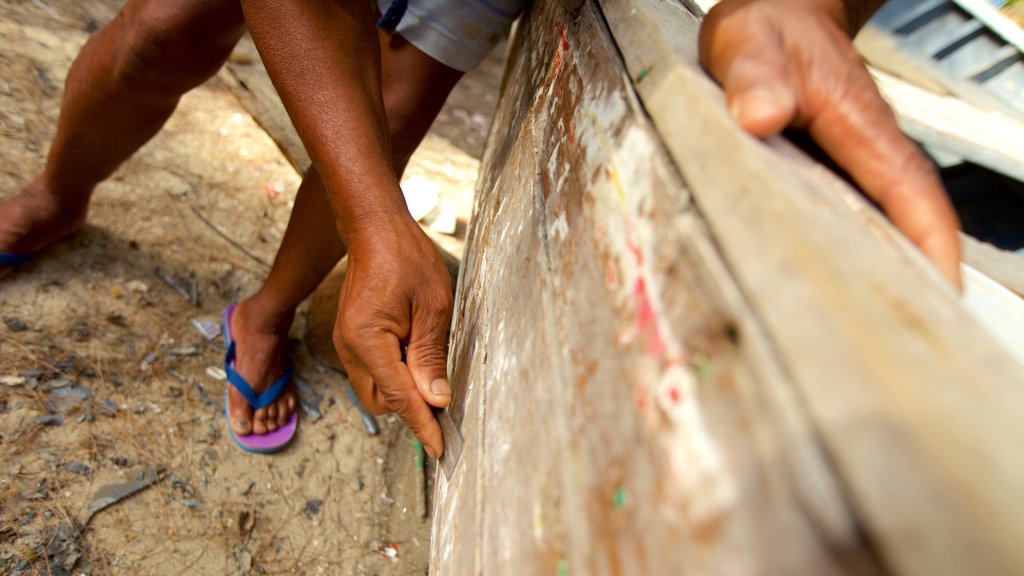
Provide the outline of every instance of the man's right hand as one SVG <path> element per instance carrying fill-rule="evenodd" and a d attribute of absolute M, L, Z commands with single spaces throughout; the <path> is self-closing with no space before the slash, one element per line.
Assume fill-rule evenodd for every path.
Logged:
<path fill-rule="evenodd" d="M 935 265 L 952 284 L 960 286 L 958 219 L 934 166 L 900 130 L 892 112 L 880 96 L 872 78 L 847 36 L 862 22 L 849 22 L 850 14 L 870 15 L 874 0 L 724 0 L 707 14 L 700 31 L 701 63 L 722 86 L 737 122 L 750 133 L 763 139 L 777 134 L 788 126 L 803 129 L 878 203 L 893 222 Z"/>
<path fill-rule="evenodd" d="M 394 412 L 408 425 L 430 456 L 440 458 L 444 448 L 439 425 L 430 407 L 445 407 L 451 402 L 451 391 L 447 379 L 447 333 L 452 316 L 453 300 L 450 279 L 444 263 L 433 244 L 412 218 L 406 215 L 381 216 L 376 221 L 359 226 L 365 231 L 350 236 L 348 246 L 348 266 L 339 304 L 334 333 L 334 343 L 356 393 L 367 410 L 375 414 Z"/>

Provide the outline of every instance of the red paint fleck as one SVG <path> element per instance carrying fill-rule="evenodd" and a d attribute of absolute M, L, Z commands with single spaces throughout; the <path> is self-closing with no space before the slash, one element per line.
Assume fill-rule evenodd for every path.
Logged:
<path fill-rule="evenodd" d="M 668 394 L 669 394 L 669 398 L 673 404 L 679 404 L 680 400 L 680 394 L 678 388 L 674 387 L 669 389 Z"/>
<path fill-rule="evenodd" d="M 263 188 L 265 193 L 269 198 L 274 199 L 278 194 L 278 193 L 275 187 L 272 183 L 265 181 L 263 184 Z"/>
<path fill-rule="evenodd" d="M 609 288 L 613 287 L 616 282 L 616 273 L 614 268 L 610 262 L 606 267 L 606 283 Z"/>
<path fill-rule="evenodd" d="M 642 267 L 644 262 L 643 254 L 640 250 L 640 248 L 631 241 L 627 241 L 627 247 L 633 255 L 638 267 Z"/>
<path fill-rule="evenodd" d="M 634 289 L 634 296 L 638 302 L 637 311 L 637 324 L 641 330 L 645 329 L 654 319 L 653 309 L 649 301 L 647 294 L 645 281 L 642 277 L 637 279 Z"/>
<path fill-rule="evenodd" d="M 561 23 L 557 23 L 560 39 L 560 50 L 557 46 L 555 52 L 555 58 L 553 66 L 554 69 L 552 77 L 552 82 L 557 80 L 559 71 L 562 61 L 562 51 L 566 51 L 569 49 L 569 45 L 565 35 L 565 29 Z M 561 99 L 561 94 L 559 91 L 557 98 Z"/>
<path fill-rule="evenodd" d="M 656 322 L 655 314 L 647 293 L 645 281 L 642 277 L 637 279 L 634 289 L 634 296 L 637 302 L 637 316 L 636 321 L 638 328 L 638 332 L 647 334 L 648 353 L 652 356 L 664 356 L 667 348 Z"/>
<path fill-rule="evenodd" d="M 636 404 L 637 408 L 639 412 L 646 412 L 648 407 L 648 401 L 647 394 L 642 391 L 637 395 Z"/>

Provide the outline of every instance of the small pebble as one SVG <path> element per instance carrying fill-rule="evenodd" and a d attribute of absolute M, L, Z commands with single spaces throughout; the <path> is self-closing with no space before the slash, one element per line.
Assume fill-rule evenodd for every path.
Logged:
<path fill-rule="evenodd" d="M 28 328 L 27 324 L 19 318 L 11 317 L 5 317 L 3 321 L 9 331 L 17 333 L 26 331 Z"/>
<path fill-rule="evenodd" d="M 311 518 L 318 513 L 321 509 L 323 504 L 322 500 L 317 499 L 313 499 L 306 502 L 305 508 L 305 512 L 307 516 Z"/>
<path fill-rule="evenodd" d="M 4 376 L 0 376 L 0 384 L 3 384 L 7 386 L 14 387 L 24 384 L 27 380 L 24 376 L 10 375 L 6 375 Z"/>

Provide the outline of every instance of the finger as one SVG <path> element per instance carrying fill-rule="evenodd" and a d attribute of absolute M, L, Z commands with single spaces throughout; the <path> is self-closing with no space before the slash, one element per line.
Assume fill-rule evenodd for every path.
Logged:
<path fill-rule="evenodd" d="M 379 393 L 369 372 L 358 356 L 347 344 L 341 328 L 342 318 L 339 317 L 332 335 L 335 347 L 345 369 L 351 387 L 365 410 L 372 415 L 380 415 L 390 412 Z"/>
<path fill-rule="evenodd" d="M 451 403 L 452 393 L 447 378 L 447 334 L 451 319 L 452 302 L 450 285 L 446 281 L 443 290 L 424 302 L 414 304 L 407 356 L 408 368 L 423 398 L 430 404 L 436 407 L 444 407 Z"/>
<path fill-rule="evenodd" d="M 357 351 L 361 358 L 367 358 L 367 367 L 386 406 L 402 419 L 414 434 L 423 444 L 425 449 L 432 458 L 439 458 L 443 452 L 443 440 L 438 422 L 418 389 L 410 371 L 406 364 L 402 362 L 400 342 L 396 336 L 390 333 L 381 331 L 371 338 L 365 340 L 367 347 Z"/>
<path fill-rule="evenodd" d="M 778 134 L 794 120 L 797 110 L 796 90 L 781 40 L 769 26 L 747 26 L 745 35 L 718 33 L 723 24 L 735 27 L 743 24 L 727 21 L 731 18 L 750 18 L 746 14 L 733 12 L 707 22 L 701 31 L 701 55 L 703 65 L 723 88 L 732 114 L 739 125 L 753 135 L 764 138 Z"/>
<path fill-rule="evenodd" d="M 350 384 L 364 409 L 371 415 L 382 415 L 390 412 L 383 398 L 377 389 L 373 379 L 368 370 L 353 356 L 349 356 L 348 360 L 343 359 Z"/>
<path fill-rule="evenodd" d="M 946 194 L 934 166 L 900 130 L 890 109 L 880 96 L 868 72 L 861 64 L 845 78 L 845 90 L 832 92 L 817 107 L 820 112 L 809 123 L 809 132 L 826 153 L 848 172 L 866 193 L 877 201 L 893 223 L 932 261 L 943 275 L 959 289 L 961 285 L 959 270 L 960 250 L 958 219 Z"/>

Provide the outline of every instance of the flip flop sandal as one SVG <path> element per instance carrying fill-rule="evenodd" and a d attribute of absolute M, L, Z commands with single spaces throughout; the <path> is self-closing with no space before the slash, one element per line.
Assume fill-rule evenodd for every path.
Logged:
<path fill-rule="evenodd" d="M 35 255 L 31 254 L 0 253 L 0 267 L 16 266 L 29 260 Z"/>
<path fill-rule="evenodd" d="M 284 448 L 293 438 L 297 430 L 298 410 L 293 413 L 285 425 L 272 432 L 261 434 L 235 435 L 231 429 L 227 400 L 230 387 L 234 387 L 243 395 L 254 411 L 267 406 L 276 401 L 286 389 L 292 378 L 292 366 L 288 366 L 284 374 L 274 382 L 272 386 L 258 396 L 249 383 L 234 370 L 234 362 L 236 353 L 235 344 L 231 337 L 230 322 L 238 303 L 233 303 L 226 308 L 223 317 L 223 334 L 227 349 L 224 362 L 224 367 L 227 377 L 224 412 L 230 436 L 239 447 L 245 451 L 264 454 L 274 453 Z"/>

